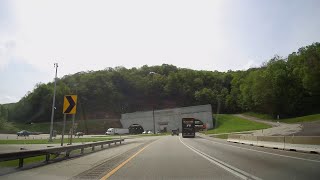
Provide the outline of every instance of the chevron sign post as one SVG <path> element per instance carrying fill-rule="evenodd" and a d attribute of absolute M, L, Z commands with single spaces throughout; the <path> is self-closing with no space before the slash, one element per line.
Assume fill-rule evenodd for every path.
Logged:
<path fill-rule="evenodd" d="M 64 97 L 63 110 L 64 118 L 62 134 L 61 142 L 61 146 L 63 146 L 64 134 L 65 130 L 66 116 L 68 114 L 72 114 L 72 128 L 71 135 L 70 144 L 72 144 L 72 138 L 74 131 L 73 133 L 74 121 L 76 112 L 77 96 L 78 95 L 65 95 Z"/>

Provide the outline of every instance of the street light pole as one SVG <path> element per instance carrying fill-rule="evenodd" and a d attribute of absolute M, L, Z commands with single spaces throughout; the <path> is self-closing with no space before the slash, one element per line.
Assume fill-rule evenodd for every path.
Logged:
<path fill-rule="evenodd" d="M 214 126 L 215 130 L 214 128 L 215 132 L 218 125 L 218 117 L 220 110 L 220 98 L 218 98 L 218 101 L 217 112 L 215 120 L 215 128 Z"/>
<path fill-rule="evenodd" d="M 54 116 L 55 104 L 56 88 L 57 72 L 58 67 L 58 63 L 54 63 L 54 67 L 56 68 L 55 74 L 54 85 L 54 91 L 53 98 L 52 109 L 51 120 L 50 133 L 49 142 L 52 142 L 53 132 L 53 122 Z"/>
<path fill-rule="evenodd" d="M 153 100 L 152 109 L 153 123 L 153 133 L 156 134 L 155 125 L 155 121 L 154 108 L 155 110 L 154 103 L 155 105 L 154 94 L 153 96 Z M 149 74 L 152 74 L 152 86 L 153 84 L 154 75 L 153 77 L 154 74 L 159 74 L 154 72 L 149 72 Z"/>

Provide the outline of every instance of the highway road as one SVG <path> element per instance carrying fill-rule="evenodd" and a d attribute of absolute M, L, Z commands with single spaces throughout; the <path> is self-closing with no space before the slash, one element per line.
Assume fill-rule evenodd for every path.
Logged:
<path fill-rule="evenodd" d="M 256 147 L 246 145 L 230 143 L 223 140 L 206 137 L 184 138 L 177 136 L 166 136 L 162 137 L 153 137 L 132 139 L 128 140 L 126 145 L 120 146 L 105 150 L 82 157 L 50 164 L 50 165 L 0 176 L 0 179 L 30 179 L 57 179 L 57 176 L 49 176 L 55 174 L 60 173 L 59 179 L 161 179 L 319 179 L 320 175 L 320 156 L 317 154 L 311 154 Z M 94 163 L 93 159 L 98 159 Z M 50 171 L 50 175 L 46 174 Z"/>
<path fill-rule="evenodd" d="M 201 138 L 184 138 L 176 137 L 165 137 L 153 143 L 116 172 L 110 176 L 110 179 L 173 179 L 252 179 L 319 179 L 320 175 L 320 159 L 319 155 L 314 155 L 270 149 L 260 148 L 243 145 L 234 144 L 223 141 Z"/>

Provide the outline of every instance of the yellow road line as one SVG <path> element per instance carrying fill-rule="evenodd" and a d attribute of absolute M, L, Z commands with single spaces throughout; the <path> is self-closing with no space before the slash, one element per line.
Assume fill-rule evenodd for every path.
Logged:
<path fill-rule="evenodd" d="M 125 161 L 123 162 L 115 168 L 100 179 L 101 180 L 105 180 L 111 176 L 116 172 L 122 167 L 126 164 L 131 160 L 145 149 L 150 145 L 153 143 L 153 142 L 145 146 L 129 158 Z"/>

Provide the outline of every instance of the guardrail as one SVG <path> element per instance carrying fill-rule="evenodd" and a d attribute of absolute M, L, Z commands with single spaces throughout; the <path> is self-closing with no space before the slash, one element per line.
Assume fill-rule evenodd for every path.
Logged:
<path fill-rule="evenodd" d="M 232 142 L 246 144 L 263 147 L 268 147 L 278 149 L 289 150 L 294 151 L 309 152 L 316 153 L 320 153 L 320 136 L 257 136 L 249 135 L 229 134 L 228 137 L 227 141 Z"/>
<path fill-rule="evenodd" d="M 28 150 L 19 152 L 1 153 L 0 154 L 0 162 L 5 161 L 15 160 L 19 159 L 19 163 L 18 167 L 20 168 L 23 167 L 25 157 L 26 158 L 28 158 L 37 156 L 41 156 L 46 155 L 45 162 L 49 162 L 51 153 L 52 154 L 59 154 L 65 152 L 67 158 L 68 157 L 70 156 L 70 152 L 76 150 L 81 149 L 80 154 L 83 154 L 85 148 L 91 148 L 93 152 L 94 151 L 96 146 L 101 146 L 101 148 L 104 148 L 104 145 L 108 145 L 109 148 L 113 142 L 115 144 L 120 143 L 125 140 L 123 139 L 118 139 L 116 140 L 112 140 L 97 142 L 89 143 L 87 144 L 73 145 L 61 147 L 51 147 L 44 149 L 32 150 Z"/>

